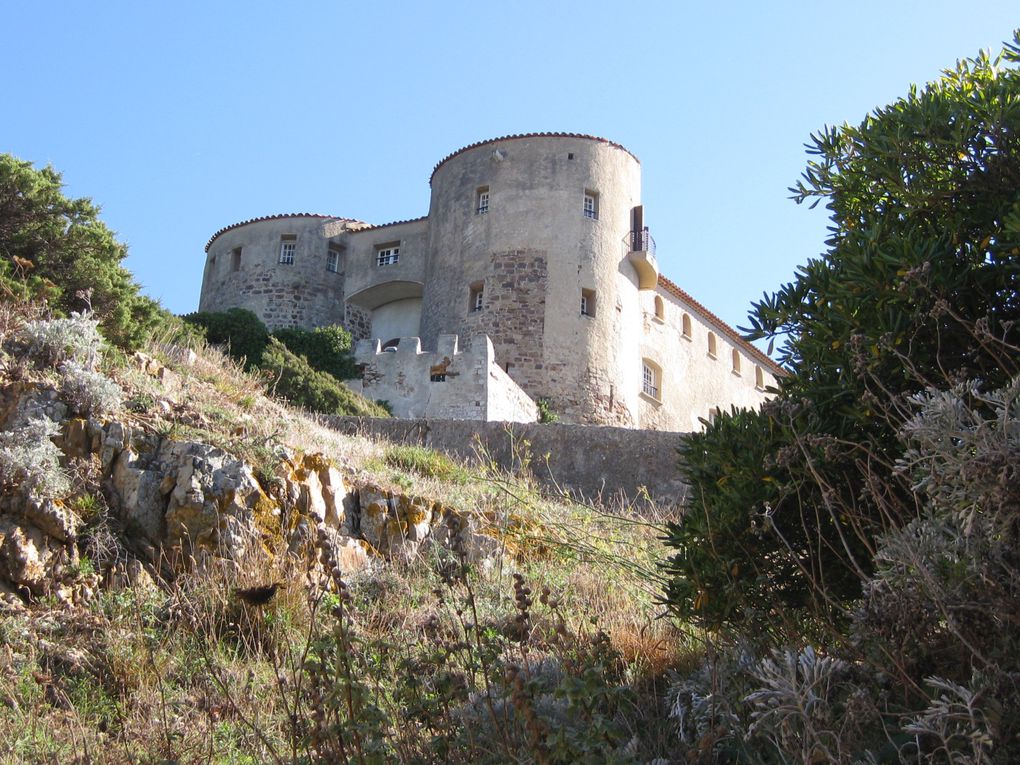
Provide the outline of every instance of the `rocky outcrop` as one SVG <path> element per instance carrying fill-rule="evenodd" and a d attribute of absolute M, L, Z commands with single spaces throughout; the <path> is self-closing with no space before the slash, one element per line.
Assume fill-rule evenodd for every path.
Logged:
<path fill-rule="evenodd" d="M 219 562 L 245 568 L 264 567 L 266 571 L 281 563 L 337 568 L 346 575 L 389 560 L 408 561 L 425 545 L 438 543 L 475 563 L 499 555 L 500 544 L 480 531 L 481 519 L 429 499 L 391 491 L 374 484 L 356 486 L 326 456 L 276 449 L 274 471 L 257 475 L 253 466 L 218 447 L 196 441 L 171 439 L 133 422 L 70 418 L 56 391 L 13 383 L 0 390 L 0 412 L 4 430 L 38 415 L 59 422 L 59 433 L 52 439 L 69 471 L 90 468 L 112 514 L 123 528 L 124 545 L 145 564 L 179 569 Z M 53 592 L 80 566 L 76 546 L 79 516 L 58 499 L 41 499 L 14 487 L 0 499 L 0 591 L 34 597 Z M 136 578 L 139 561 L 132 561 Z"/>

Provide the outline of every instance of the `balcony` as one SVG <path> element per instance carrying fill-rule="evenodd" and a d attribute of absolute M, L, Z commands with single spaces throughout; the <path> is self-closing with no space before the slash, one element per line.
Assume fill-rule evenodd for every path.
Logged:
<path fill-rule="evenodd" d="M 653 290 L 657 287 L 658 275 L 658 268 L 655 256 L 655 243 L 646 226 L 639 231 L 630 231 L 625 239 L 625 243 L 627 247 L 627 259 L 634 267 L 637 272 L 640 290 Z"/>

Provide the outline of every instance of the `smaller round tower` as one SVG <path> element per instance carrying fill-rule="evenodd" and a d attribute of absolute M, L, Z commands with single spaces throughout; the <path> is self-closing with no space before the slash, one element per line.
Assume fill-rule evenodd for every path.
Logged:
<path fill-rule="evenodd" d="M 288 214 L 257 218 L 232 225 L 215 233 L 206 246 L 206 260 L 199 306 L 199 311 L 225 311 L 235 307 L 253 311 L 271 330 L 284 327 L 312 327 L 345 322 L 345 254 L 344 231 L 361 229 L 365 224 L 348 219 L 312 214 Z"/>

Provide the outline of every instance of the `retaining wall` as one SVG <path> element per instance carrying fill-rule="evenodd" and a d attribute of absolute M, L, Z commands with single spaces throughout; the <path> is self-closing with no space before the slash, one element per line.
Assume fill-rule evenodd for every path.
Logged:
<path fill-rule="evenodd" d="M 661 505 L 674 506 L 685 498 L 687 488 L 680 476 L 677 451 L 681 433 L 571 424 L 508 423 L 449 420 L 407 420 L 346 417 L 323 417 L 324 424 L 351 435 L 377 436 L 394 443 L 424 446 L 478 464 L 481 452 L 505 470 L 520 471 L 522 462 L 530 458 L 530 471 L 543 486 L 553 491 L 562 490 L 576 497 L 608 500 L 618 496 L 637 502 L 652 500 Z"/>

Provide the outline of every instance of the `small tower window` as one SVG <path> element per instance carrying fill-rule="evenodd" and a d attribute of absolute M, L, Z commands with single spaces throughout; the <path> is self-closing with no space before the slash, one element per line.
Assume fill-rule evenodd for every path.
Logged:
<path fill-rule="evenodd" d="M 654 314 L 656 319 L 663 322 L 665 313 L 664 308 L 664 302 L 660 296 L 656 295 L 654 299 Z"/>
<path fill-rule="evenodd" d="M 589 190 L 585 190 L 583 200 L 583 213 L 586 218 L 594 219 L 598 219 L 598 195 L 596 192 Z"/>
<path fill-rule="evenodd" d="M 685 312 L 682 317 L 682 334 L 684 338 L 690 340 L 692 336 L 691 321 L 690 316 Z"/>
<path fill-rule="evenodd" d="M 586 289 L 581 289 L 580 312 L 582 316 L 594 317 L 596 309 L 596 295 L 594 290 Z"/>
<path fill-rule="evenodd" d="M 279 264 L 290 265 L 294 263 L 296 248 L 296 235 L 289 234 L 281 236 L 281 242 L 279 260 Z"/>
<path fill-rule="evenodd" d="M 471 285 L 470 290 L 469 310 L 472 312 L 477 312 L 482 310 L 484 306 L 484 301 L 483 282 L 477 282 Z"/>
<path fill-rule="evenodd" d="M 232 271 L 236 272 L 240 270 L 241 261 L 242 247 L 237 247 L 232 250 Z"/>
<path fill-rule="evenodd" d="M 756 365 L 755 370 L 755 387 L 760 390 L 764 390 L 764 376 L 763 371 L 761 367 Z"/>
<path fill-rule="evenodd" d="M 399 261 L 399 245 L 395 243 L 378 246 L 376 252 L 377 266 L 380 267 L 397 264 Z"/>
<path fill-rule="evenodd" d="M 710 331 L 708 334 L 708 355 L 713 358 L 716 358 L 717 354 L 717 341 L 715 333 Z"/>
<path fill-rule="evenodd" d="M 741 360 L 739 351 L 736 349 L 732 349 L 732 372 L 737 375 L 740 375 L 741 371 Z"/>
<path fill-rule="evenodd" d="M 486 214 L 489 210 L 489 186 L 478 187 L 476 194 L 475 214 Z"/>
<path fill-rule="evenodd" d="M 337 250 L 332 248 L 328 250 L 326 264 L 326 270 L 333 273 L 337 273 L 338 271 L 340 256 Z"/>

